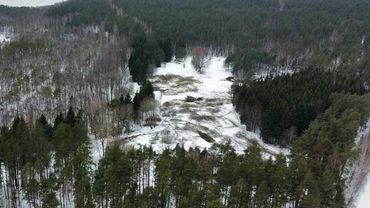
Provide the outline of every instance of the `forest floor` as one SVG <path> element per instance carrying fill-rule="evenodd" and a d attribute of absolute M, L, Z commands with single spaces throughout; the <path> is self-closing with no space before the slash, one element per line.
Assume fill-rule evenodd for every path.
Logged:
<path fill-rule="evenodd" d="M 259 134 L 253 132 L 247 131 L 245 125 L 241 123 L 239 116 L 232 103 L 232 98 L 231 87 L 233 83 L 226 79 L 233 75 L 224 65 L 225 57 L 209 57 L 208 62 L 202 73 L 197 72 L 192 66 L 190 56 L 182 61 L 174 61 L 154 70 L 151 81 L 155 90 L 155 97 L 158 103 L 158 110 L 161 120 L 155 128 L 146 127 L 142 127 L 138 130 L 124 136 L 121 141 L 127 145 L 131 145 L 137 147 L 151 145 L 155 151 L 161 151 L 166 148 L 173 148 L 178 144 L 182 145 L 185 149 L 194 148 L 207 149 L 211 147 L 213 143 L 223 144 L 229 141 L 231 145 L 237 152 L 241 153 L 247 148 L 251 141 L 256 141 L 265 151 L 267 155 L 279 153 L 289 154 L 289 150 L 265 144 L 260 138 Z"/>

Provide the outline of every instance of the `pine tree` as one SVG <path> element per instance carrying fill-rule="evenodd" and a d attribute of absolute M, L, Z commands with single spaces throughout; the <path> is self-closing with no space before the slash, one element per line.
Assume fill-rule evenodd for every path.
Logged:
<path fill-rule="evenodd" d="M 76 117 L 74 111 L 72 107 L 69 107 L 69 109 L 66 117 L 65 120 L 66 123 L 71 125 L 72 126 L 74 125 L 76 121 Z"/>
<path fill-rule="evenodd" d="M 139 112 L 141 99 L 139 93 L 136 93 L 134 98 L 133 101 L 134 118 L 134 120 L 138 121 L 139 117 Z"/>
<path fill-rule="evenodd" d="M 123 104 L 132 104 L 132 101 L 131 97 L 129 93 L 128 92 L 123 102 Z"/>
<path fill-rule="evenodd" d="M 304 195 L 303 200 L 301 206 L 302 208 L 321 207 L 321 203 L 320 192 L 318 187 L 317 182 L 314 178 L 312 174 L 313 173 L 308 172 L 306 175 L 303 182 L 304 184 L 303 189 Z"/>
<path fill-rule="evenodd" d="M 64 121 L 64 116 L 61 112 L 56 118 L 54 122 L 54 128 L 55 128 L 61 123 Z"/>
<path fill-rule="evenodd" d="M 158 193 L 159 201 L 159 207 L 164 208 L 168 205 L 169 198 L 170 196 L 170 192 L 169 187 L 171 177 L 172 179 L 170 168 L 171 160 L 170 153 L 171 152 L 167 149 L 163 151 L 163 152 L 155 163 L 156 165 L 155 171 L 156 191 Z"/>
<path fill-rule="evenodd" d="M 254 196 L 255 206 L 258 207 L 264 208 L 269 206 L 269 201 L 268 203 L 270 196 L 268 190 L 267 182 L 266 181 L 262 181 L 261 184 L 259 184 L 257 188 L 256 195 Z"/>

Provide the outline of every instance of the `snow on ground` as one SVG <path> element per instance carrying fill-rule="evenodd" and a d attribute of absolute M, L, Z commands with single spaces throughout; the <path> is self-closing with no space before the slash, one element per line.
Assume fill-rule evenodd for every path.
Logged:
<path fill-rule="evenodd" d="M 363 188 L 359 194 L 359 197 L 355 206 L 358 208 L 369 208 L 370 206 L 370 172 L 369 172 L 366 183 Z"/>
<path fill-rule="evenodd" d="M 5 5 L 15 7 L 25 7 L 23 6 L 29 7 L 33 7 L 46 6 L 55 4 L 56 3 L 63 2 L 66 0 L 0 0 L 0 5 Z"/>
<path fill-rule="evenodd" d="M 5 44 L 9 42 L 13 39 L 14 39 L 14 37 L 13 28 L 11 27 L 4 27 L 0 26 L 0 48 L 2 48 Z"/>
<path fill-rule="evenodd" d="M 364 162 L 357 166 L 364 166 L 369 169 L 365 170 L 367 169 L 363 170 L 368 172 L 367 173 L 366 179 L 362 181 L 360 181 L 364 183 L 360 189 L 359 193 L 356 193 L 358 197 L 356 199 L 354 205 L 358 208 L 369 208 L 370 206 L 370 167 L 368 167 L 368 160 L 366 152 L 363 152 L 365 153 L 361 155 L 360 162 Z M 356 144 L 359 145 L 364 145 L 368 144 L 365 142 L 364 144 L 364 139 L 366 135 L 370 134 L 370 119 L 368 119 L 367 123 L 362 127 L 358 129 L 357 135 L 355 139 Z M 365 145 L 363 147 L 362 151 L 368 151 L 368 150 Z M 359 173 L 363 173 L 365 172 L 361 172 Z"/>
<path fill-rule="evenodd" d="M 370 118 L 369 118 L 365 125 L 364 125 L 358 129 L 357 134 L 355 138 L 355 141 L 356 145 L 360 145 L 361 140 L 363 139 L 365 135 L 369 133 L 370 129 Z"/>
<path fill-rule="evenodd" d="M 159 111 L 162 121 L 154 128 L 144 127 L 124 137 L 121 142 L 135 147 L 151 145 L 155 151 L 160 151 L 166 148 L 173 148 L 178 144 L 183 145 L 186 149 L 198 147 L 202 149 L 211 147 L 213 143 L 223 143 L 230 141 L 237 152 L 242 153 L 250 144 L 251 139 L 258 143 L 270 153 L 288 153 L 288 149 L 282 149 L 269 145 L 263 143 L 258 134 L 252 132 L 246 131 L 246 127 L 241 122 L 239 116 L 232 104 L 231 89 L 232 82 L 225 80 L 233 74 L 225 68 L 224 63 L 225 57 L 210 57 L 208 66 L 205 69 L 203 74 L 198 73 L 192 66 L 190 56 L 183 61 L 179 62 L 173 61 L 155 70 L 151 80 L 155 89 L 155 95 L 160 107 Z M 192 102 L 185 102 L 188 95 L 199 100 Z"/>
<path fill-rule="evenodd" d="M 5 33 L 0 33 L 0 45 L 1 45 L 6 42 L 9 42 L 10 41 L 10 37 Z"/>
<path fill-rule="evenodd" d="M 263 80 L 268 77 L 270 76 L 277 77 L 275 76 L 291 75 L 295 73 L 295 71 L 291 69 L 283 67 L 279 67 L 263 66 L 263 67 L 261 66 L 259 70 L 253 75 L 253 79 L 258 80 L 256 79 L 261 79 Z"/>
<path fill-rule="evenodd" d="M 95 166 L 97 166 L 99 161 L 103 156 L 103 147 L 101 143 L 94 135 L 90 134 L 89 135 L 90 140 L 91 144 L 91 147 L 92 159 Z"/>

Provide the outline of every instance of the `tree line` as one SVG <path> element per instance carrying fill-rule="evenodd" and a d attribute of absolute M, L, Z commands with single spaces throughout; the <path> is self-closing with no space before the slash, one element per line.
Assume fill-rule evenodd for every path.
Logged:
<path fill-rule="evenodd" d="M 255 1 L 251 0 L 245 1 L 204 0 L 198 1 L 161 0 L 149 1 L 116 0 L 112 1 L 98 0 L 85 1 L 73 0 L 51 8 L 47 12 L 48 16 L 67 19 L 67 25 L 71 27 L 79 27 L 89 25 L 103 25 L 107 31 L 119 31 L 128 35 L 139 28 L 151 36 L 145 40 L 141 38 L 142 46 L 138 47 L 133 47 L 135 55 L 132 59 L 131 67 L 140 75 L 150 65 L 158 65 L 159 60 L 166 61 L 171 60 L 168 55 L 171 50 L 173 54 L 182 56 L 187 47 L 197 45 L 211 46 L 213 50 L 220 49 L 224 51 L 231 52 L 236 62 L 234 66 L 235 71 L 249 71 L 257 66 L 252 66 L 250 62 L 261 61 L 261 56 L 255 53 L 256 51 L 266 55 L 270 65 L 295 68 L 318 67 L 355 71 L 369 77 L 368 63 L 369 39 L 368 35 L 370 31 L 367 21 L 370 17 L 367 11 L 370 7 L 369 3 L 364 0 L 359 0 L 349 3 L 345 0 L 325 1 L 315 0 L 303 1 L 279 1 L 271 0 Z M 158 51 L 158 46 L 163 49 Z M 165 59 L 161 58 L 165 53 Z"/>
<path fill-rule="evenodd" d="M 27 123 L 21 118 L 16 118 L 11 127 L 2 127 L 0 137 L 0 158 L 2 181 L 1 188 L 5 201 L 12 207 L 20 207 L 23 202 L 36 207 L 66 207 L 70 205 L 77 207 L 201 207 L 209 208 L 222 207 L 284 207 L 288 205 L 295 208 L 304 207 L 346 207 L 343 193 L 346 173 L 349 162 L 357 156 L 354 140 L 358 127 L 364 124 L 370 114 L 369 99 L 363 96 L 335 94 L 333 103 L 326 111 L 313 121 L 305 132 L 294 142 L 290 156 L 276 155 L 267 158 L 264 150 L 254 143 L 242 154 L 237 154 L 229 144 L 216 144 L 209 150 L 190 149 L 186 151 L 183 147 L 178 146 L 172 150 L 166 149 L 161 152 L 154 152 L 149 146 L 136 149 L 112 144 L 107 147 L 104 156 L 93 166 L 91 148 L 82 110 L 75 114 L 71 108 L 66 115 L 59 114 L 53 123 L 49 123 L 43 115 L 34 123 Z"/>
<path fill-rule="evenodd" d="M 137 17 L 151 27 L 158 37 L 167 38 L 172 40 L 175 52 L 184 45 L 188 46 L 195 45 L 206 45 L 233 51 L 238 56 L 243 56 L 249 52 L 244 49 L 253 48 L 265 52 L 274 57 L 273 64 L 294 67 L 320 66 L 325 67 L 349 67 L 354 70 L 358 68 L 350 66 L 361 60 L 368 60 L 366 55 L 369 50 L 369 36 L 370 28 L 367 21 L 370 17 L 367 11 L 370 7 L 369 1 L 357 0 L 350 2 L 344 0 L 322 1 L 318 0 L 300 1 L 285 1 L 265 0 L 259 1 L 249 0 L 245 1 L 235 0 L 228 1 L 222 0 L 191 0 L 187 1 L 175 0 L 142 0 L 138 1 L 132 0 L 114 0 L 115 5 L 123 9 L 127 15 Z"/>
<path fill-rule="evenodd" d="M 145 24 L 132 16 L 124 15 L 122 11 L 115 5 L 107 1 L 99 0 L 86 1 L 78 0 L 74 0 L 52 7 L 47 12 L 47 16 L 57 18 L 55 19 L 66 18 L 66 27 L 71 28 L 95 25 L 104 25 L 105 30 L 109 32 L 117 31 L 129 37 L 129 42 L 132 49 L 128 63 L 132 77 L 135 82 L 141 82 L 145 81 L 152 68 L 160 66 L 162 62 L 168 62 L 172 60 L 173 54 L 173 45 L 170 39 L 165 37 L 155 35 L 155 33 L 147 28 Z"/>
<path fill-rule="evenodd" d="M 344 74 L 341 72 L 331 72 L 318 69 L 307 69 L 291 75 L 288 74 L 280 76 L 269 76 L 265 78 L 251 81 L 244 85 L 240 86 L 234 86 L 234 94 L 233 101 L 243 121 L 247 124 L 247 128 L 252 131 L 260 130 L 262 138 L 269 143 L 284 146 L 288 146 L 292 144 L 295 139 L 303 134 L 313 120 L 327 109 L 333 102 L 332 93 L 344 93 L 361 95 L 366 93 L 367 89 L 364 81 L 355 74 Z"/>
<path fill-rule="evenodd" d="M 23 118 L 15 118 L 11 127 L 2 127 L 0 137 L 1 186 L 2 202 L 8 207 L 21 207 L 25 205 L 35 207 L 66 207 L 68 200 L 73 194 L 75 201 L 75 205 L 79 207 L 87 207 L 92 200 L 92 193 L 90 188 L 90 171 L 92 166 L 90 140 L 88 136 L 87 127 L 81 110 L 76 115 L 71 107 L 66 115 L 61 114 L 56 117 L 54 123 L 49 123 L 43 115 L 33 123 L 26 123 Z"/>

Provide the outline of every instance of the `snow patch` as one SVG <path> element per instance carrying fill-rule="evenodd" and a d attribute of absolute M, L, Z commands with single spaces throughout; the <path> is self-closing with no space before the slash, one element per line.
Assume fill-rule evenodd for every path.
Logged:
<path fill-rule="evenodd" d="M 255 80 L 261 79 L 263 80 L 268 77 L 270 76 L 274 77 L 287 75 L 291 75 L 295 73 L 295 72 L 293 69 L 285 67 L 273 67 L 269 65 L 260 65 L 258 68 L 260 69 L 254 74 L 252 78 Z"/>
<path fill-rule="evenodd" d="M 10 35 L 4 32 L 0 32 L 0 46 L 1 46 L 6 43 L 11 41 L 11 39 Z"/>
<path fill-rule="evenodd" d="M 370 129 L 370 118 L 369 118 L 365 125 L 362 126 L 358 129 L 357 134 L 355 138 L 355 142 L 357 146 L 359 145 L 364 136 L 368 133 L 369 133 Z"/>

